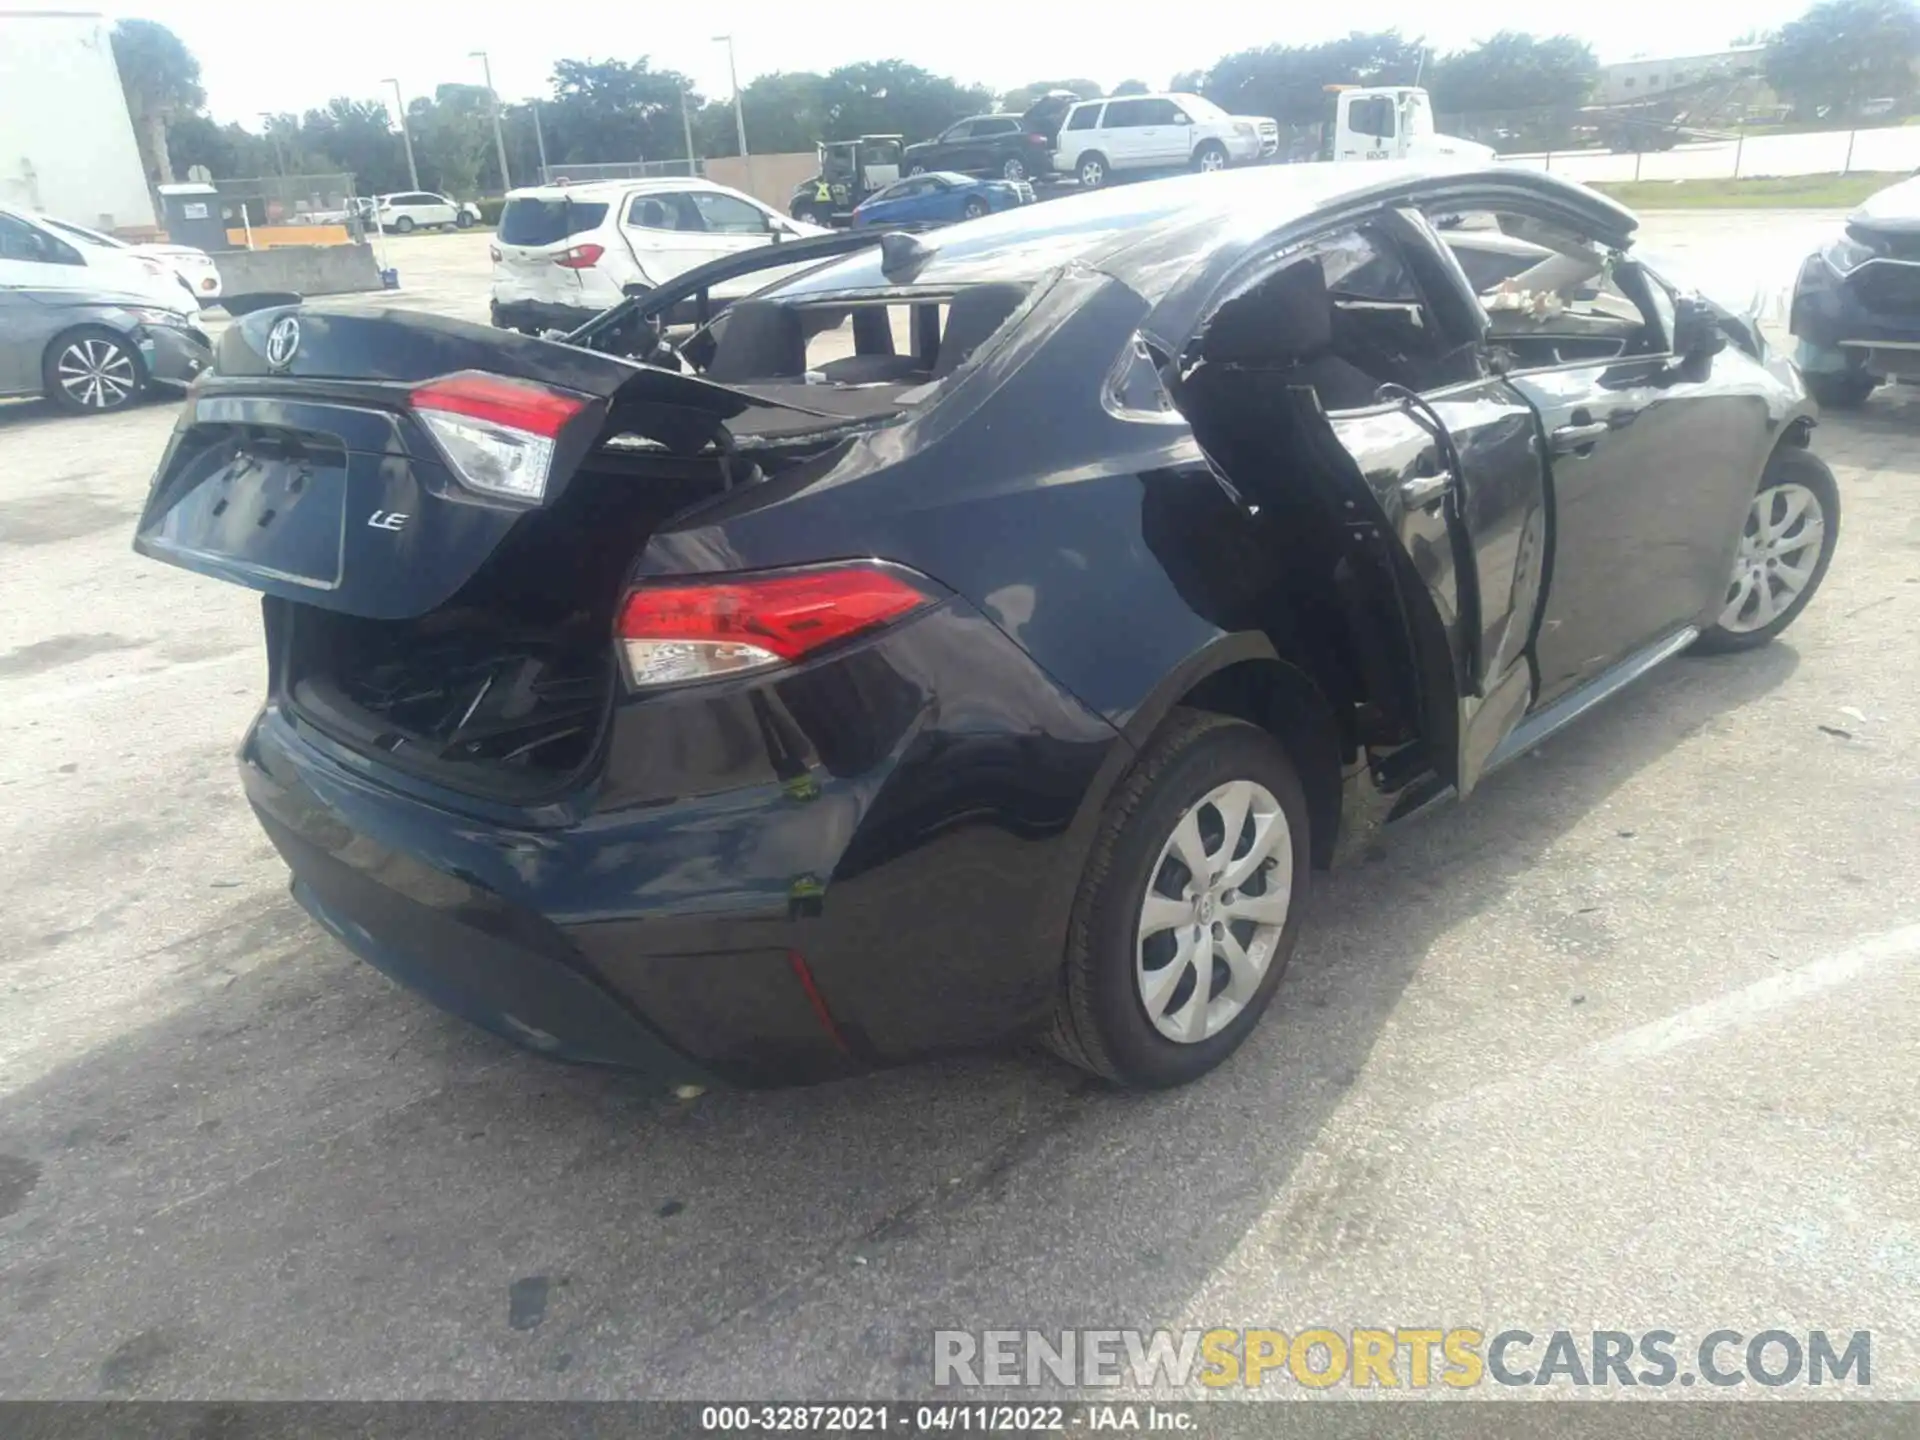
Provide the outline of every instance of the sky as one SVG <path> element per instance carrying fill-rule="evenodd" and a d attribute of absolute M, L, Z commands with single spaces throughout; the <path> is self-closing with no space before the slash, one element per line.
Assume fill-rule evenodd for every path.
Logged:
<path fill-rule="evenodd" d="M 1749 28 L 1775 26 L 1803 12 L 1810 0 L 1613 0 L 1589 6 L 1544 5 L 1538 0 L 1374 0 L 1365 6 L 1256 4 L 1229 0 L 1113 0 L 1079 7 L 1037 0 L 822 0 L 717 0 L 682 4 L 586 3 L 543 5 L 534 0 L 336 0 L 292 5 L 281 0 L 79 0 L 69 8 L 151 18 L 174 28 L 200 59 L 212 115 L 256 127 L 260 111 L 303 111 L 340 94 L 373 99 L 388 76 L 398 77 L 409 99 L 447 81 L 479 82 L 482 65 L 469 52 L 487 50 L 496 87 L 508 101 L 543 94 L 555 59 L 650 59 L 690 75 L 705 96 L 729 96 L 727 47 L 711 38 L 731 31 L 741 84 L 774 70 L 826 70 L 851 61 L 896 58 L 1000 91 L 1037 79 L 1086 76 L 1109 86 L 1131 77 L 1162 87 L 1176 71 L 1203 67 L 1229 51 L 1269 43 L 1312 43 L 1356 29 L 1398 29 L 1444 50 L 1465 47 L 1502 29 L 1573 33 L 1592 44 L 1603 62 L 1641 55 L 1681 55 L 1718 49 Z M 68 8 L 59 0 L 40 0 L 40 8 Z"/>

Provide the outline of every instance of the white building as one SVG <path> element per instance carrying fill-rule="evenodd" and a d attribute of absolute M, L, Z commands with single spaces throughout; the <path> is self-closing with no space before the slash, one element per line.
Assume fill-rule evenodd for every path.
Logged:
<path fill-rule="evenodd" d="M 0 12 L 0 201 L 98 228 L 153 226 L 155 213 L 111 47 L 111 23 L 99 14 L 28 10 Z"/>
<path fill-rule="evenodd" d="M 1667 92 L 1708 82 L 1764 74 L 1767 46 L 1753 45 L 1688 56 L 1632 59 L 1601 66 L 1598 103 L 1613 105 L 1660 98 Z"/>

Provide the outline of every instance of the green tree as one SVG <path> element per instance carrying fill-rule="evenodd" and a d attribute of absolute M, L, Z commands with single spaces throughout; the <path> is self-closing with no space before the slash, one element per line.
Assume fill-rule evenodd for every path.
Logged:
<path fill-rule="evenodd" d="M 1005 111 L 1017 113 L 1025 111 L 1041 96 L 1052 90 L 1068 90 L 1083 99 L 1099 98 L 1104 91 L 1098 82 L 1083 77 L 1062 80 L 1047 80 L 1031 82 L 1001 96 L 1000 108 Z"/>
<path fill-rule="evenodd" d="M 302 117 L 298 133 L 298 146 L 303 156 L 323 158 L 329 168 L 353 174 L 357 193 L 376 194 L 402 189 L 408 183 L 402 139 L 391 126 L 388 110 L 382 101 L 335 97 L 324 109 L 310 110 Z"/>
<path fill-rule="evenodd" d="M 159 23 L 142 19 L 119 20 L 111 34 L 112 49 L 148 176 L 164 184 L 175 180 L 168 140 L 168 127 L 175 119 L 196 113 L 206 103 L 199 63 L 175 33 Z"/>
<path fill-rule="evenodd" d="M 1209 70 L 1203 94 L 1232 113 L 1268 116 L 1287 125 L 1308 125 L 1324 120 L 1329 108 L 1325 87 L 1331 84 L 1409 84 L 1420 68 L 1421 44 L 1403 38 L 1397 31 L 1352 33 L 1345 38 L 1308 46 L 1270 45 L 1226 55 Z"/>
<path fill-rule="evenodd" d="M 1208 72 L 1203 70 L 1191 70 L 1175 73 L 1169 84 L 1169 91 L 1177 93 L 1204 93 L 1208 80 Z"/>
<path fill-rule="evenodd" d="M 1889 97 L 1904 103 L 1915 93 L 1915 62 L 1920 59 L 1920 11 L 1911 0 L 1821 0 L 1799 19 L 1784 26 L 1766 55 L 1767 81 L 1781 96 L 1803 110 L 1827 105 L 1843 116 L 1857 115 L 1864 101 Z"/>
<path fill-rule="evenodd" d="M 684 152 L 681 112 L 682 94 L 691 90 L 691 82 L 678 71 L 653 69 L 648 56 L 633 62 L 561 60 L 553 67 L 551 103 L 544 105 L 541 119 L 550 162 L 611 162 L 676 158 Z M 698 106 L 698 95 L 689 95 L 689 104 Z"/>
<path fill-rule="evenodd" d="M 1151 93 L 1151 89 L 1146 82 L 1138 79 L 1130 79 L 1120 82 L 1110 93 L 1114 96 L 1142 95 Z"/>
<path fill-rule="evenodd" d="M 441 84 L 432 98 L 416 98 L 407 109 L 422 185 L 462 200 L 479 195 L 482 174 L 494 162 L 489 95 L 484 85 Z"/>
<path fill-rule="evenodd" d="M 829 73 L 825 81 L 828 138 L 851 139 L 863 134 L 901 133 L 909 142 L 933 136 L 957 119 L 992 109 L 993 93 L 980 86 L 966 86 L 898 59 L 848 64 Z"/>
<path fill-rule="evenodd" d="M 1426 74 L 1435 110 L 1444 114 L 1579 107 L 1589 95 L 1599 75 L 1599 65 L 1589 44 L 1574 37 L 1563 35 L 1541 39 L 1525 33 L 1502 31 L 1471 49 L 1443 56 Z"/>

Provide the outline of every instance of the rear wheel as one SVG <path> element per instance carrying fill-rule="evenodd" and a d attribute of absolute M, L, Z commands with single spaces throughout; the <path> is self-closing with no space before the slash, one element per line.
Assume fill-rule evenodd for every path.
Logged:
<path fill-rule="evenodd" d="M 1123 1085 L 1156 1088 L 1189 1082 L 1215 1068 L 1241 1044 L 1268 1004 L 1295 944 L 1308 875 L 1308 817 L 1302 788 L 1284 748 L 1262 729 L 1227 717 L 1182 709 L 1144 752 L 1107 807 L 1077 896 L 1065 964 L 1065 981 L 1048 1044 L 1070 1062 Z"/>
<path fill-rule="evenodd" d="M 1702 635 L 1695 648 L 1709 654 L 1754 648 L 1771 640 L 1791 624 L 1817 591 L 1829 566 L 1839 529 L 1840 497 L 1832 473 L 1820 459 L 1804 449 L 1779 450 L 1769 462 L 1746 518 L 1723 608 L 1716 624 Z"/>
<path fill-rule="evenodd" d="M 1209 141 L 1204 143 L 1195 150 L 1192 160 L 1192 168 L 1198 172 L 1209 173 L 1227 169 L 1229 158 L 1225 147 L 1217 141 Z"/>
<path fill-rule="evenodd" d="M 1849 369 L 1844 371 L 1802 371 L 1802 378 L 1808 392 L 1821 407 L 1835 409 L 1855 409 L 1864 404 L 1878 384 L 1876 377 L 1862 370 Z"/>
<path fill-rule="evenodd" d="M 1076 170 L 1076 176 L 1081 187 L 1088 190 L 1101 188 L 1107 184 L 1110 178 L 1110 173 L 1106 157 L 1098 153 L 1090 153 L 1079 158 Z"/>
<path fill-rule="evenodd" d="M 42 360 L 46 395 L 60 407 L 75 413 L 100 413 L 124 408 L 139 394 L 145 383 L 144 369 L 137 351 L 125 338 L 103 327 L 87 327 L 57 338 Z"/>
<path fill-rule="evenodd" d="M 1009 157 L 1001 167 L 1001 177 L 1009 181 L 1018 182 L 1027 180 L 1029 172 L 1023 161 L 1016 157 Z"/>

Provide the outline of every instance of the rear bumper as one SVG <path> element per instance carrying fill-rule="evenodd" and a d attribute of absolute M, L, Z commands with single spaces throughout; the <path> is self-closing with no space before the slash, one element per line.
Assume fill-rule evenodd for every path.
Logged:
<path fill-rule="evenodd" d="M 1106 774 L 1126 757 L 1118 733 L 1057 688 L 1016 645 L 971 609 L 952 601 L 870 643 L 771 680 L 713 685 L 618 707 L 591 791 L 532 811 L 497 807 L 387 774 L 270 703 L 249 732 L 239 757 L 248 798 L 292 872 L 300 901 L 357 955 L 452 1013 L 553 1058 L 634 1069 L 664 1078 L 760 1085 L 811 1082 L 988 1043 L 1037 1028 L 1052 1011 L 1064 932 Z M 951 700 L 988 693 L 992 708 Z"/>

